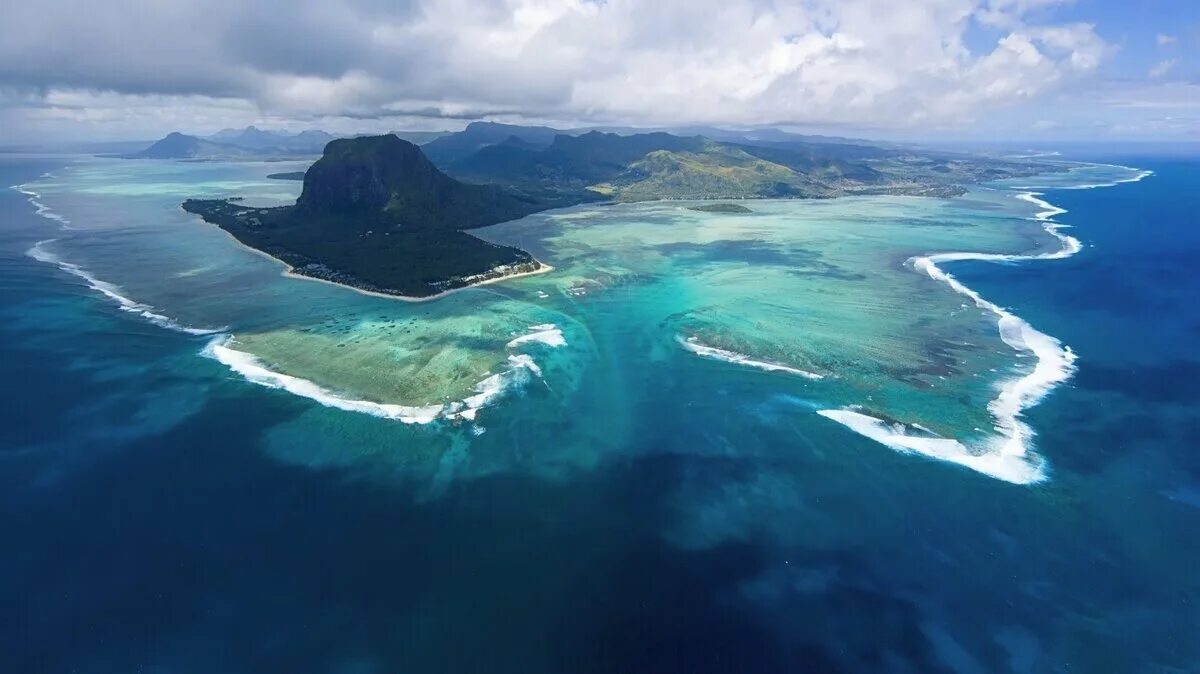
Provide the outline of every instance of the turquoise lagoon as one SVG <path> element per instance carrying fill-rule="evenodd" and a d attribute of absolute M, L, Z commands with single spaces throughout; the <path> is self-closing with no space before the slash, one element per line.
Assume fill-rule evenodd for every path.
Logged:
<path fill-rule="evenodd" d="M 0 179 L 25 191 L 0 191 L 0 371 L 6 384 L 0 415 L 0 574 L 19 581 L 0 585 L 0 671 L 344 672 L 783 671 L 842 672 L 1191 672 L 1197 660 L 1200 463 L 1197 285 L 1196 162 L 1151 157 L 1097 158 L 1154 169 L 1154 177 L 1128 184 L 1143 173 L 1102 164 L 974 190 L 960 199 L 868 198 L 805 202 L 750 202 L 747 216 L 696 213 L 681 202 L 589 207 L 546 213 L 479 233 L 531 249 L 556 270 L 414 304 L 282 276 L 281 268 L 178 209 L 187 196 L 239 195 L 265 204 L 291 201 L 299 185 L 264 178 L 302 164 L 217 164 L 0 156 Z"/>
<path fill-rule="evenodd" d="M 588 427 L 579 417 L 597 415 L 613 430 L 622 428 L 632 405 L 654 405 L 654 385 L 682 369 L 710 370 L 714 383 L 726 378 L 750 383 L 762 398 L 791 401 L 794 415 L 819 415 L 897 450 L 953 462 L 1014 483 L 1044 480 L 1048 467 L 1020 414 L 1071 374 L 1073 356 L 1068 348 L 954 280 L 940 267 L 965 258 L 1005 263 L 1066 257 L 1078 250 L 1078 241 L 1059 232 L 1051 217 L 1062 212 L 1030 191 L 1035 187 L 1096 186 L 1137 179 L 1146 173 L 1114 165 L 1085 165 L 1020 184 L 977 187 L 955 200 L 884 196 L 748 202 L 752 214 L 725 214 L 694 211 L 684 202 L 589 205 L 543 213 L 474 232 L 485 239 L 523 247 L 554 267 L 554 272 L 461 291 L 423 303 L 369 296 L 345 288 L 284 276 L 281 264 L 256 254 L 178 207 L 185 197 L 238 197 L 257 205 L 287 204 L 298 196 L 299 183 L 267 179 L 267 173 L 303 169 L 302 163 L 207 163 L 89 160 L 20 187 L 54 226 L 28 254 L 77 276 L 126 310 L 206 340 L 198 354 L 219 360 L 240 377 L 336 408 L 423 426 L 412 439 L 424 455 L 466 445 L 493 425 L 518 419 L 543 429 Z M 538 409 L 531 417 L 517 410 L 514 398 Z M 597 455 L 614 436 L 606 432 L 595 440 Z"/>

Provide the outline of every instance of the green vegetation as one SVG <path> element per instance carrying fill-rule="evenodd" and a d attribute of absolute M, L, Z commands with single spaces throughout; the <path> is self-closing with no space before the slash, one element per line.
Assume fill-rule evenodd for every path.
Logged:
<path fill-rule="evenodd" d="M 790 140 L 787 133 L 771 137 L 783 139 L 761 144 L 746 138 L 743 142 L 720 142 L 701 136 L 683 137 L 661 132 L 623 135 L 593 131 L 576 136 L 560 134 L 544 147 L 544 128 L 531 137 L 511 135 L 463 156 L 463 144 L 484 138 L 475 132 L 456 140 L 453 134 L 437 141 L 458 148 L 461 153 L 441 164 L 449 174 L 468 181 L 503 185 L 551 207 L 607 198 L 612 200 L 762 198 L 825 198 L 854 194 L 895 194 L 947 197 L 962 193 L 964 184 L 1005 177 L 1028 175 L 1047 170 L 1048 164 L 985 158 L 959 154 L 824 141 Z"/>
<path fill-rule="evenodd" d="M 700 199 L 778 197 L 834 197 L 832 190 L 806 174 L 796 172 L 785 166 L 758 158 L 741 149 L 709 141 L 697 151 L 684 152 L 654 151 L 629 166 L 614 182 L 616 197 L 626 201 L 646 200 L 660 198 L 664 195 L 680 199 Z"/>
<path fill-rule="evenodd" d="M 462 231 L 514 219 L 540 210 L 598 200 L 623 201 L 670 199 L 828 198 L 854 194 L 886 194 L 952 197 L 964 191 L 962 184 L 1055 170 L 1054 164 L 804 138 L 778 132 L 761 141 L 747 137 L 721 142 L 702 136 L 683 137 L 661 132 L 623 135 L 593 131 L 574 136 L 546 128 L 477 123 L 458 133 L 437 137 L 424 147 L 447 168 L 445 174 L 415 145 L 392 135 L 334 140 L 324 146 L 324 155 L 305 172 L 271 174 L 270 178 L 304 180 L 303 192 L 294 207 L 250 208 L 231 200 L 188 200 L 183 207 L 224 228 L 244 243 L 287 262 L 296 272 L 383 293 L 423 296 L 511 273 L 536 270 L 540 264 L 524 251 L 487 243 Z M 174 134 L 151 148 L 155 153 L 200 155 L 211 150 L 212 142 Z M 281 137 L 253 128 L 227 136 L 266 147 Z M 706 212 L 741 213 L 750 210 L 735 204 L 710 204 L 691 207 Z M 323 140 L 317 134 L 299 134 L 290 143 Z"/>
<path fill-rule="evenodd" d="M 503 275 L 537 270 L 541 265 L 523 250 L 487 243 L 460 230 L 517 218 L 540 209 L 540 205 L 514 196 L 496 186 L 463 184 L 443 174 L 426 159 L 419 148 L 392 135 L 331 141 L 322 157 L 305 173 L 303 193 L 294 207 L 250 208 L 231 200 L 187 200 L 182 207 L 225 229 L 240 241 L 288 263 L 295 272 L 376 292 L 421 297 Z"/>

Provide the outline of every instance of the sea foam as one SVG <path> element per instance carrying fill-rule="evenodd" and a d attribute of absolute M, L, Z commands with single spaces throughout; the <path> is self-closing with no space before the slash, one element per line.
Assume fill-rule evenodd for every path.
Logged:
<path fill-rule="evenodd" d="M 38 242 L 25 253 L 33 259 L 50 264 L 85 281 L 88 286 L 116 303 L 120 309 L 137 315 L 158 326 L 191 335 L 216 335 L 200 353 L 225 365 L 248 381 L 310 399 L 329 407 L 396 420 L 409 424 L 425 424 L 440 419 L 475 420 L 479 409 L 497 400 L 513 387 L 523 383 L 531 376 L 542 377 L 542 371 L 530 355 L 518 353 L 507 355 L 508 368 L 477 383 L 474 387 L 475 394 L 458 401 L 426 406 L 408 406 L 357 399 L 339 394 L 312 381 L 272 370 L 254 355 L 233 348 L 234 337 L 227 333 L 228 328 L 198 328 L 185 325 L 159 312 L 153 307 L 129 298 L 119 286 L 100 279 L 79 265 L 66 261 L 46 247 L 58 239 L 47 239 Z M 514 349 L 534 342 L 557 348 L 567 344 L 562 332 L 554 323 L 529 326 L 530 332 L 510 341 L 505 347 Z M 38 200 L 39 195 L 23 186 L 13 187 L 27 196 L 39 215 L 55 221 L 67 229 L 68 222 Z"/>
<path fill-rule="evenodd" d="M 559 347 L 567 345 L 562 331 L 554 324 L 541 324 L 528 327 L 529 332 L 513 339 L 506 344 L 506 348 L 514 348 L 526 344 L 536 342 L 552 347 Z"/>
<path fill-rule="evenodd" d="M 311 381 L 271 370 L 260 360 L 251 354 L 234 349 L 231 345 L 233 338 L 229 335 L 221 335 L 210 341 L 202 353 L 225 365 L 248 381 L 266 387 L 284 390 L 291 394 L 311 399 L 329 407 L 397 420 L 407 423 L 430 423 L 443 414 L 444 406 L 440 405 L 417 407 L 380 403 L 343 397 Z"/>
<path fill-rule="evenodd" d="M 1153 171 L 1128 166 L 1113 164 L 1086 163 L 1082 166 L 1111 168 L 1120 169 L 1132 172 L 1132 176 L 1124 178 L 1113 178 L 1105 182 L 1089 183 L 1074 185 L 1035 185 L 1011 186 L 1012 189 L 1048 189 L 1077 190 L 1113 187 L 1121 184 L 1138 182 L 1154 174 Z"/>
<path fill-rule="evenodd" d="M 358 399 L 338 393 L 309 380 L 275 371 L 254 355 L 235 349 L 233 335 L 223 334 L 212 339 L 201 353 L 218 361 L 251 383 L 280 390 L 315 401 L 325 406 L 347 411 L 367 414 L 408 424 L 427 424 L 441 419 L 474 421 L 480 409 L 496 401 L 514 387 L 526 383 L 531 376 L 541 376 L 541 371 L 531 357 L 521 354 L 508 356 L 509 368 L 485 378 L 473 386 L 475 394 L 458 401 L 422 406 L 409 406 Z"/>
<path fill-rule="evenodd" d="M 30 189 L 27 184 L 10 186 L 12 189 L 26 196 L 28 201 L 35 209 L 35 214 L 44 218 L 57 222 L 62 229 L 72 229 L 69 220 L 51 209 L 41 201 L 41 195 L 37 192 Z M 48 173 L 42 177 L 50 177 Z"/>
<path fill-rule="evenodd" d="M 225 328 L 198 328 L 184 325 L 156 311 L 153 307 L 136 301 L 124 295 L 122 290 L 119 286 L 99 279 L 78 265 L 66 261 L 46 249 L 46 245 L 52 243 L 56 239 L 47 239 L 39 242 L 25 252 L 28 256 L 38 261 L 56 265 L 60 269 L 85 281 L 89 288 L 97 291 L 117 304 L 120 309 L 140 316 L 155 325 L 191 335 L 206 335 L 221 332 Z"/>
<path fill-rule="evenodd" d="M 1071 377 L 1075 370 L 1075 354 L 1055 338 L 1037 330 L 1021 318 L 988 300 L 939 267 L 938 263 L 968 260 L 1001 262 L 1012 261 L 1062 259 L 1076 254 L 1082 247 L 1078 239 L 1058 232 L 1062 226 L 1051 219 L 1067 211 L 1045 201 L 1038 192 L 1022 192 L 1015 196 L 1042 209 L 1033 216 L 1061 245 L 1059 251 L 1030 255 L 1014 255 L 956 252 L 917 257 L 908 260 L 912 267 L 971 299 L 977 306 L 996 315 L 1000 338 L 1014 350 L 1032 354 L 1037 359 L 1034 369 L 1025 375 L 1002 382 L 997 397 L 989 403 L 988 409 L 993 418 L 996 435 L 969 447 L 957 440 L 913 435 L 902 424 L 891 424 L 851 408 L 839 410 L 821 410 L 820 415 L 838 422 L 863 435 L 899 451 L 918 453 L 959 464 L 1000 479 L 1019 484 L 1030 484 L 1046 479 L 1045 461 L 1033 451 L 1034 430 L 1021 420 L 1022 411 L 1035 405 L 1054 388 Z"/>
<path fill-rule="evenodd" d="M 772 362 L 756 360 L 747 355 L 702 344 L 694 337 L 677 337 L 677 341 L 688 351 L 703 357 L 755 368 L 759 370 L 784 372 L 815 380 L 823 379 L 823 375 Z"/>

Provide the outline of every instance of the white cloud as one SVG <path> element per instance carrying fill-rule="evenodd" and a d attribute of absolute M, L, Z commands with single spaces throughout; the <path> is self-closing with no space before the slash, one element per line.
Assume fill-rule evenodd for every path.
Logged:
<path fill-rule="evenodd" d="M 816 124 L 892 129 L 963 124 L 995 109 L 1032 101 L 1095 72 L 1112 50 L 1088 24 L 1046 25 L 1034 21 L 1062 0 L 809 0 L 803 3 L 780 0 L 414 0 L 398 11 L 373 0 L 340 0 L 312 8 L 219 0 L 167 4 L 114 0 L 102 17 L 74 5 L 82 0 L 50 0 L 14 7 L 0 27 L 0 86 L 52 93 L 37 104 L 43 120 L 61 95 L 93 96 L 92 108 L 111 104 L 110 93 L 158 98 L 163 105 L 196 104 L 228 111 L 227 100 L 251 108 L 258 117 L 300 119 L 410 114 L 633 123 Z M 964 38 L 973 20 L 1000 29 L 999 37 L 985 49 L 968 50 Z"/>
<path fill-rule="evenodd" d="M 1177 44 L 1177 37 L 1166 34 L 1158 34 L 1156 37 L 1156 44 L 1160 47 Z"/>
<path fill-rule="evenodd" d="M 1200 109 L 1200 84 L 1181 82 L 1165 82 L 1161 83 L 1128 88 L 1122 91 L 1114 92 L 1104 100 L 1105 104 L 1115 108 L 1158 110 L 1183 109 Z"/>
<path fill-rule="evenodd" d="M 1178 62 L 1178 59 L 1171 58 L 1161 61 L 1149 69 L 1148 76 L 1151 79 L 1163 79 L 1173 69 Z"/>

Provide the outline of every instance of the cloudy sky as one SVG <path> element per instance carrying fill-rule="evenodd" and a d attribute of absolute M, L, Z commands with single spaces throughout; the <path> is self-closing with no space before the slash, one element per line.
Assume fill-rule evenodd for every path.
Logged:
<path fill-rule="evenodd" d="M 246 124 L 289 129 L 321 128 L 340 132 L 458 128 L 473 119 L 577 125 L 780 125 L 799 130 L 891 138 L 1200 140 L 1200 1 L 1196 0 L 567 0 L 328 0 L 315 2 L 220 0 L 41 0 L 7 3 L 0 21 L 0 142 L 151 138 L 176 129 L 200 134 Z"/>

